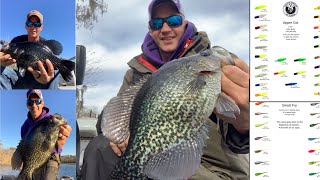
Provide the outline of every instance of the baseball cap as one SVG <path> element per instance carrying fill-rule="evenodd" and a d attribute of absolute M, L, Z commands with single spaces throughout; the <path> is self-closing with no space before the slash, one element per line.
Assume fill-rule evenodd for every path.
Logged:
<path fill-rule="evenodd" d="M 44 99 L 43 98 L 41 90 L 37 89 L 31 89 L 29 90 L 28 91 L 26 95 L 28 100 L 30 98 L 28 97 L 32 94 L 36 94 L 40 99 Z"/>
<path fill-rule="evenodd" d="M 152 17 L 153 11 L 155 7 L 161 4 L 168 3 L 174 5 L 177 9 L 180 14 L 184 14 L 183 11 L 182 6 L 180 0 L 152 0 L 148 8 L 149 15 L 149 19 L 153 18 Z"/>
<path fill-rule="evenodd" d="M 32 16 L 37 16 L 42 24 L 43 22 L 43 16 L 40 12 L 36 10 L 34 10 L 30 11 L 27 15 L 27 17 L 26 21 L 28 21 L 28 19 Z"/>

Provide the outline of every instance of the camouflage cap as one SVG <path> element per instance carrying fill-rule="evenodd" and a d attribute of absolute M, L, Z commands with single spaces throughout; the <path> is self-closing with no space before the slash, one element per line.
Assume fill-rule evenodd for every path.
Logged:
<path fill-rule="evenodd" d="M 28 97 L 32 94 L 36 94 L 40 99 L 43 99 L 43 96 L 41 90 L 37 89 L 31 89 L 29 90 L 28 91 L 26 95 L 28 100 L 30 98 Z"/>
<path fill-rule="evenodd" d="M 153 12 L 155 7 L 161 4 L 168 3 L 174 5 L 177 9 L 177 10 L 180 14 L 184 14 L 183 11 L 182 6 L 180 0 L 152 0 L 148 8 L 149 15 L 149 19 L 151 19 L 154 12 Z"/>
<path fill-rule="evenodd" d="M 30 11 L 27 15 L 26 21 L 28 21 L 31 16 L 37 16 L 42 24 L 43 22 L 43 16 L 40 12 L 36 10 L 31 10 L 33 11 Z"/>

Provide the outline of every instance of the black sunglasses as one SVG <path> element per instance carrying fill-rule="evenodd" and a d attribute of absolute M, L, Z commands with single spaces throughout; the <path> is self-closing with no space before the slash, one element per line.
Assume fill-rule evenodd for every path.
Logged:
<path fill-rule="evenodd" d="M 182 16 L 178 15 L 172 15 L 174 16 L 170 16 L 166 18 L 154 18 L 149 21 L 149 27 L 153 30 L 158 30 L 162 28 L 165 21 L 171 28 L 172 28 L 181 26 L 183 22 L 183 20 Z"/>
<path fill-rule="evenodd" d="M 42 23 L 41 22 L 37 22 L 27 21 L 26 24 L 27 27 L 32 27 L 33 26 L 37 28 L 37 27 L 41 27 L 42 25 Z"/>
<path fill-rule="evenodd" d="M 42 102 L 42 100 L 40 99 L 36 99 L 38 100 L 27 100 L 27 105 L 30 106 L 31 106 L 35 103 L 37 105 L 41 104 Z"/>

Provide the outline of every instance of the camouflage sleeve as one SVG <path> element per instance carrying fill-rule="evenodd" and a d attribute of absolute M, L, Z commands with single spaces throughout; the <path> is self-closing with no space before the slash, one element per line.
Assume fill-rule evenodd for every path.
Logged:
<path fill-rule="evenodd" d="M 129 88 L 129 87 L 133 82 L 134 71 L 133 69 L 129 69 L 129 71 L 128 69 L 124 77 L 123 82 L 117 94 L 118 95 L 120 94 Z"/>
<path fill-rule="evenodd" d="M 45 165 L 41 167 L 37 170 L 35 172 L 33 175 L 34 178 L 32 179 L 47 180 L 56 180 L 58 177 L 60 164 L 61 162 L 60 158 L 60 154 L 58 153 L 53 153 L 48 161 Z"/>
<path fill-rule="evenodd" d="M 220 120 L 218 124 L 219 125 L 219 129 L 223 140 L 229 149 L 233 152 L 239 154 L 245 154 L 249 153 L 249 133 L 245 134 L 242 134 L 237 131 L 232 125 L 221 120 Z M 217 123 L 217 118 L 215 114 L 214 113 L 209 117 L 213 122 Z"/>
<path fill-rule="evenodd" d="M 47 164 L 46 171 L 44 176 L 44 180 L 50 180 L 57 179 L 59 172 L 59 168 L 61 163 L 60 154 L 58 153 L 54 153 L 51 157 L 48 163 Z"/>

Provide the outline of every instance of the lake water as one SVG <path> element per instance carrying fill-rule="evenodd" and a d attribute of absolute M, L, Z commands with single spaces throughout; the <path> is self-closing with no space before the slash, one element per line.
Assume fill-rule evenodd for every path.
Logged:
<path fill-rule="evenodd" d="M 62 164 L 59 171 L 59 179 L 63 176 L 70 176 L 74 178 L 75 180 L 76 178 L 76 164 Z"/>
<path fill-rule="evenodd" d="M 76 179 L 76 164 L 61 164 L 59 172 L 58 180 L 59 179 L 63 176 L 70 176 Z M 3 175 L 13 175 L 17 176 L 19 173 L 19 171 L 12 170 L 11 167 L 12 166 L 0 166 L 0 178 Z"/>

